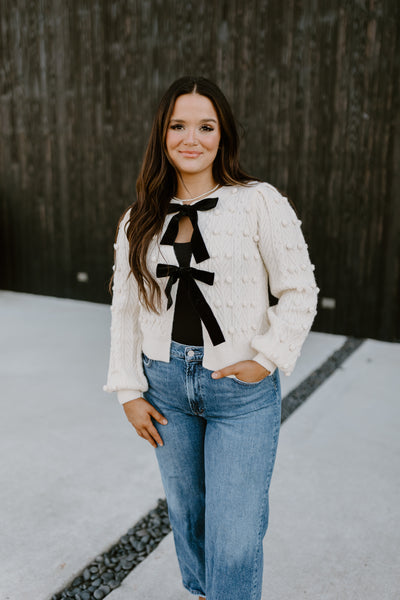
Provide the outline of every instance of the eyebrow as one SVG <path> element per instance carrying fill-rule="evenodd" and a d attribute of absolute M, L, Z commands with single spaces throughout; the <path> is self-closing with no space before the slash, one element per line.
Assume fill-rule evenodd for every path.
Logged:
<path fill-rule="evenodd" d="M 201 123 L 208 122 L 212 122 L 217 123 L 217 121 L 213 118 L 207 118 L 205 119 L 201 119 L 200 121 Z M 171 122 L 176 122 L 183 123 L 186 122 L 182 119 L 171 119 Z"/>

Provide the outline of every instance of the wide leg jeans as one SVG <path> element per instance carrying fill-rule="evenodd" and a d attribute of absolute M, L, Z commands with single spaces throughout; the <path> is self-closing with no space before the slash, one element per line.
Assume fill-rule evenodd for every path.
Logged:
<path fill-rule="evenodd" d="M 278 369 L 271 375 L 256 383 L 248 383 L 228 377 L 217 380 L 211 378 L 211 371 L 202 367 L 203 347 L 186 345 L 171 341 L 170 363 L 150 359 L 143 353 L 143 367 L 150 386 L 144 397 L 169 420 L 167 426 L 154 422 L 165 444 L 155 449 L 166 497 L 175 546 L 184 586 L 190 593 L 206 596 L 207 600 L 261 600 L 263 564 L 263 540 L 268 526 L 269 504 L 269 488 L 275 460 L 281 419 L 281 391 Z"/>

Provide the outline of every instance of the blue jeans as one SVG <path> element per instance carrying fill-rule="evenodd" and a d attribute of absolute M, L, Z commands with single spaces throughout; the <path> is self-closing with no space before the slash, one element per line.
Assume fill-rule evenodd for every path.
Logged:
<path fill-rule="evenodd" d="M 211 371 L 202 366 L 203 346 L 189 346 L 172 341 L 169 363 L 150 359 L 143 354 L 143 367 L 150 387 L 144 396 L 169 422 L 165 426 L 153 421 L 165 444 L 155 449 L 166 497 L 175 546 L 184 586 L 190 593 L 206 596 L 207 600 L 260 600 L 262 591 L 263 551 L 262 543 L 267 529 L 269 509 L 268 492 L 276 455 L 281 416 L 281 393 L 278 369 L 271 375 L 256 383 L 248 383 L 226 377 L 218 380 L 211 379 Z"/>

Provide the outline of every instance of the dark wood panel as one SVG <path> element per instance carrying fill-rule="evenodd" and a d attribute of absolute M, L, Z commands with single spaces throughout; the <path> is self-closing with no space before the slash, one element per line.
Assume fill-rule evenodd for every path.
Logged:
<path fill-rule="evenodd" d="M 135 182 L 155 107 L 163 90 L 177 77 L 191 72 L 213 78 L 230 98 L 242 131 L 242 162 L 249 171 L 279 187 L 294 203 L 301 218 L 322 296 L 336 299 L 336 309 L 320 308 L 313 328 L 324 331 L 391 340 L 400 339 L 400 204 L 398 199 L 400 146 L 399 135 L 399 7 L 395 0 L 347 0 L 226 1 L 86 0 L 4 0 L 0 5 L 0 286 L 8 289 L 108 302 L 107 282 L 112 270 L 114 229 L 122 210 L 134 200 Z M 88 273 L 88 281 L 78 281 L 77 273 Z"/>

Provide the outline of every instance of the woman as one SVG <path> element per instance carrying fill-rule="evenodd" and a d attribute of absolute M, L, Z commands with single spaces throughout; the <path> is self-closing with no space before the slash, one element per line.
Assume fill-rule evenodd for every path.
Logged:
<path fill-rule="evenodd" d="M 165 491 L 184 588 L 206 600 L 255 600 L 261 598 L 263 559 L 262 543 L 268 524 L 268 492 L 277 449 L 281 411 L 281 392 L 278 368 L 290 376 L 316 313 L 317 287 L 298 218 L 287 200 L 275 187 L 247 175 L 239 166 L 237 129 L 229 104 L 217 86 L 205 78 L 184 77 L 174 82 L 164 95 L 157 111 L 137 185 L 137 201 L 122 215 L 116 234 L 110 359 L 106 391 L 116 391 L 129 421 L 155 449 Z M 278 303 L 269 307 L 268 284 Z"/>

